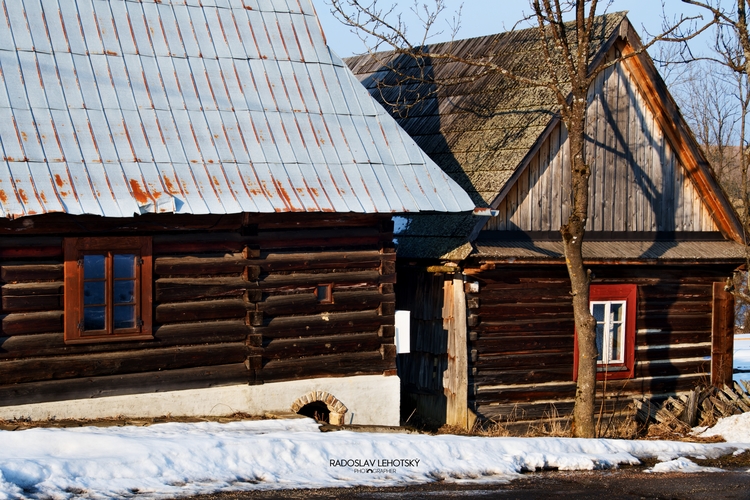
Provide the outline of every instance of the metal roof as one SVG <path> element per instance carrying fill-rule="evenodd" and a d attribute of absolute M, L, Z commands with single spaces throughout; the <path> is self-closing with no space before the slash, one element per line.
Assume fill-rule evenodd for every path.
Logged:
<path fill-rule="evenodd" d="M 310 0 L 2 0 L 0 31 L 0 216 L 9 218 L 52 212 L 122 217 L 145 212 L 216 213 L 309 211 L 364 212 L 470 211 L 474 206 L 467 194 L 436 165 L 371 97 L 326 43 Z"/>
<path fill-rule="evenodd" d="M 690 262 L 699 261 L 721 261 L 742 262 L 746 257 L 746 249 L 744 245 L 731 241 L 709 241 L 659 240 L 601 241 L 595 240 L 583 242 L 583 257 L 587 260 L 618 261 L 637 260 L 682 261 Z M 564 253 L 562 241 L 538 240 L 533 239 L 517 240 L 506 239 L 498 240 L 480 237 L 475 243 L 475 250 L 471 257 L 507 260 L 542 260 L 557 259 L 564 262 Z"/>

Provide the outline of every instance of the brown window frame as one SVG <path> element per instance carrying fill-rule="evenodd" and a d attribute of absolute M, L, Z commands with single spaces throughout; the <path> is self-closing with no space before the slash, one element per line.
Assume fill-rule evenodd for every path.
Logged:
<path fill-rule="evenodd" d="M 319 304 L 333 304 L 333 283 L 323 283 L 318 285 L 317 285 L 315 294 Z M 321 293 L 321 289 L 325 289 L 325 293 L 323 296 Z"/>
<path fill-rule="evenodd" d="M 150 237 L 129 237 L 90 237 L 64 238 L 64 284 L 65 301 L 64 340 L 66 344 L 93 343 L 153 339 L 152 330 L 152 242 Z M 114 254 L 135 254 L 138 258 L 135 268 L 135 302 L 136 327 L 123 329 L 114 329 L 112 317 L 114 306 L 111 297 L 115 279 L 112 274 L 112 262 Z M 105 255 L 105 293 L 108 298 L 105 304 L 105 329 L 88 333 L 83 329 L 84 313 L 84 272 L 83 255 Z"/>

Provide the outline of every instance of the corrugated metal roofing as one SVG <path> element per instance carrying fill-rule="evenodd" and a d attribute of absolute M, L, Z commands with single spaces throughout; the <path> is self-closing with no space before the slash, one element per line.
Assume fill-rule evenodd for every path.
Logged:
<path fill-rule="evenodd" d="M 50 212 L 125 217 L 144 212 L 212 213 L 309 211 L 366 212 L 470 211 L 474 206 L 464 191 L 432 162 L 367 92 L 336 55 L 328 49 L 310 0 L 161 0 L 2 0 L 0 27 L 0 216 L 9 218 Z"/>
<path fill-rule="evenodd" d="M 610 260 L 636 260 L 713 261 L 725 261 L 742 262 L 745 258 L 745 246 L 732 241 L 666 241 L 662 240 L 650 241 L 583 241 L 583 259 Z M 533 240 L 504 241 L 480 239 L 475 242 L 475 252 L 471 255 L 481 258 L 546 260 L 551 259 L 564 259 L 563 246 L 561 241 Z"/>

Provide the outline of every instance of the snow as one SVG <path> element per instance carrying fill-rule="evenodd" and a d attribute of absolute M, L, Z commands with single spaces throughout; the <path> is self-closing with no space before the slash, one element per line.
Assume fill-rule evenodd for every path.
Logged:
<path fill-rule="evenodd" d="M 711 428 L 697 434 L 703 437 L 720 436 L 727 442 L 742 443 L 750 443 L 750 413 L 743 413 L 743 414 L 722 418 Z"/>
<path fill-rule="evenodd" d="M 683 457 L 677 459 L 659 463 L 652 468 L 647 470 L 646 472 L 656 473 L 675 472 L 691 473 L 698 472 L 723 472 L 722 469 L 717 468 L 700 466 L 688 459 Z"/>
<path fill-rule="evenodd" d="M 437 436 L 393 433 L 320 432 L 316 423 L 309 419 L 224 422 L 170 423 L 141 427 L 128 426 L 122 427 L 38 428 L 19 431 L 0 431 L 0 499 L 31 498 L 119 498 L 136 495 L 145 498 L 162 498 L 230 490 L 403 485 L 436 481 L 459 482 L 499 482 L 512 480 L 525 471 L 552 467 L 564 470 L 585 470 L 614 468 L 624 464 L 638 464 L 640 459 L 656 458 L 663 463 L 653 467 L 652 472 L 704 470 L 684 457 L 715 457 L 750 448 L 750 420 L 735 423 L 731 435 L 748 444 L 577 439 L 567 438 L 495 438 L 442 435 Z"/>

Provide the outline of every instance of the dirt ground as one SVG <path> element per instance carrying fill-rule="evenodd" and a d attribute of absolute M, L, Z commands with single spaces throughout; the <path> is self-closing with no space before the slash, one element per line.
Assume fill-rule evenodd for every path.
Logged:
<path fill-rule="evenodd" d="M 299 499 L 327 500 L 331 499 L 352 500 L 400 499 L 407 497 L 411 500 L 436 500 L 460 498 L 496 498 L 512 500 L 533 500 L 547 498 L 562 500 L 606 499 L 611 500 L 662 499 L 677 500 L 719 500 L 750 499 L 750 474 L 744 469 L 718 473 L 703 473 L 683 474 L 677 473 L 655 474 L 644 472 L 644 468 L 629 468 L 613 471 L 559 472 L 552 471 L 527 474 L 522 478 L 503 484 L 462 484 L 431 483 L 425 485 L 391 488 L 357 488 L 306 490 L 279 490 L 262 492 L 225 493 L 195 497 L 194 500 Z"/>

